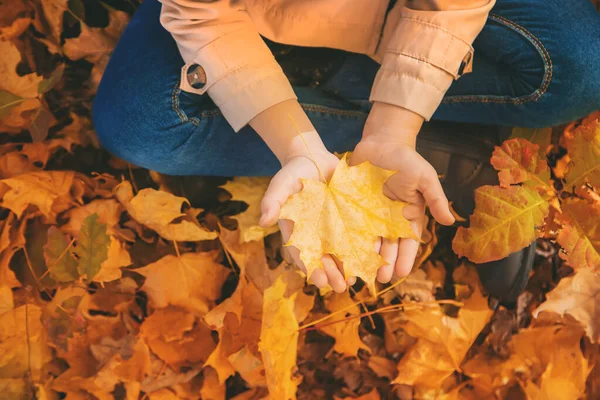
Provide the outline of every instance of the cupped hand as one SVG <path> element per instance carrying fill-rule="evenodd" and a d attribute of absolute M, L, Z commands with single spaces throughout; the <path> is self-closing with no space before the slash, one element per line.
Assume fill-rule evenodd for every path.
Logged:
<path fill-rule="evenodd" d="M 389 125 L 384 129 L 380 130 L 376 128 L 382 122 L 378 119 L 377 123 L 369 124 L 365 127 L 366 131 L 351 157 L 350 164 L 355 165 L 368 161 L 378 167 L 397 172 L 384 184 L 384 194 L 392 199 L 409 203 L 404 209 L 404 217 L 411 221 L 411 226 L 416 235 L 420 238 L 423 228 L 426 205 L 430 210 L 432 215 L 440 224 L 447 225 L 453 224 L 455 219 L 450 210 L 449 204 L 435 170 L 416 150 L 416 137 L 420 123 L 415 125 L 414 129 L 407 129 L 403 133 L 401 124 L 396 124 L 400 129 L 396 131 L 389 132 Z M 378 270 L 377 279 L 383 283 L 389 282 L 393 275 L 403 277 L 409 274 L 413 266 L 419 247 L 419 242 L 409 238 L 395 240 L 381 239 L 376 243 L 376 250 L 386 260 L 387 264 Z"/>
<path fill-rule="evenodd" d="M 340 160 L 334 155 L 326 151 L 293 156 L 284 161 L 282 168 L 272 179 L 261 203 L 261 209 L 262 215 L 259 224 L 264 227 L 273 225 L 279 221 L 279 225 L 284 242 L 288 241 L 293 229 L 294 222 L 288 220 L 279 220 L 281 209 L 289 197 L 299 192 L 302 188 L 301 179 L 329 180 Z M 309 278 L 318 288 L 323 288 L 329 284 L 335 292 L 343 292 L 347 287 L 347 283 L 344 277 L 341 264 L 328 254 L 322 257 L 323 270 L 316 269 Z M 285 247 L 296 264 L 306 273 L 306 268 L 300 258 L 300 251 L 294 246 Z M 353 284 L 356 278 L 349 278 L 348 283 Z"/>

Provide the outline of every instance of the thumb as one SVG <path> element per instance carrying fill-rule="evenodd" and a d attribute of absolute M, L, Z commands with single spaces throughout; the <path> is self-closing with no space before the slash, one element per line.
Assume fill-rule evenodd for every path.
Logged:
<path fill-rule="evenodd" d="M 446 225 L 451 225 L 456 221 L 450 210 L 449 204 L 442 187 L 434 167 L 430 167 L 420 180 L 418 189 L 422 194 L 426 203 L 430 210 L 432 215 L 439 224 Z"/>
<path fill-rule="evenodd" d="M 269 185 L 261 203 L 261 217 L 258 224 L 262 227 L 268 227 L 274 225 L 279 219 L 281 208 L 285 203 L 289 197 L 301 190 L 301 183 L 299 179 L 290 175 L 283 170 L 282 170 L 274 176 Z"/>

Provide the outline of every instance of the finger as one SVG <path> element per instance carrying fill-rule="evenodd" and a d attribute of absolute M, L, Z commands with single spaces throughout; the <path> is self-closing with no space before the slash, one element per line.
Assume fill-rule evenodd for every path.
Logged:
<path fill-rule="evenodd" d="M 390 282 L 394 272 L 394 265 L 385 265 L 387 266 L 380 267 L 377 272 L 377 280 L 382 283 L 386 283 Z"/>
<path fill-rule="evenodd" d="M 258 224 L 263 227 L 273 226 L 278 221 L 281 208 L 288 198 L 301 190 L 302 185 L 299 179 L 282 170 L 274 176 L 269 185 L 261 203 L 261 217 Z"/>
<path fill-rule="evenodd" d="M 328 279 L 326 274 L 323 270 L 317 269 L 311 274 L 310 281 L 316 286 L 321 289 L 322 289 L 326 287 L 328 283 Z"/>
<path fill-rule="evenodd" d="M 357 279 L 356 277 L 352 276 L 347 278 L 346 282 L 348 286 L 352 286 L 356 283 Z"/>
<path fill-rule="evenodd" d="M 380 253 L 380 251 L 382 244 L 382 239 L 380 238 L 378 238 L 375 243 L 374 246 L 374 250 L 376 253 Z"/>
<path fill-rule="evenodd" d="M 430 209 L 432 214 L 436 221 L 443 225 L 451 225 L 456 221 L 450 210 L 449 204 L 435 170 L 431 167 L 423 176 L 420 180 L 418 190 L 421 192 L 425 199 L 426 203 Z"/>
<path fill-rule="evenodd" d="M 413 239 L 405 238 L 400 241 L 397 259 L 394 268 L 395 275 L 398 277 L 404 277 L 409 275 L 412 269 L 419 247 L 419 242 Z"/>
<path fill-rule="evenodd" d="M 402 238 L 399 244 L 397 259 L 394 268 L 395 275 L 399 277 L 404 277 L 411 273 L 419 248 L 420 244 L 417 240 L 406 238 Z M 421 217 L 411 223 L 411 228 L 419 239 L 421 237 L 424 224 L 424 214 L 421 212 Z"/>
<path fill-rule="evenodd" d="M 343 276 L 337 266 L 334 260 L 329 256 L 325 256 L 321 259 L 323 264 L 325 273 L 327 277 L 329 284 L 335 292 L 340 293 L 344 292 L 346 289 L 346 283 Z"/>
<path fill-rule="evenodd" d="M 387 265 L 380 268 L 381 272 L 381 274 L 378 270 L 378 280 L 383 283 L 387 283 L 391 278 L 393 271 L 393 267 L 396 261 L 398 253 L 398 240 L 391 240 L 383 238 L 382 245 L 379 253 L 383 259 L 387 262 Z"/>

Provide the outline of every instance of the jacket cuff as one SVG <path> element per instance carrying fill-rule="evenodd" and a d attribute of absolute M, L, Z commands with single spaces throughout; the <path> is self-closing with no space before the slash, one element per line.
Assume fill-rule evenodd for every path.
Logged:
<path fill-rule="evenodd" d="M 217 39 L 204 47 L 182 68 L 180 88 L 184 91 L 201 95 L 207 93 L 219 108 L 225 118 L 236 132 L 248 124 L 250 120 L 268 108 L 289 99 L 297 99 L 292 86 L 263 40 L 254 29 L 240 29 Z"/>
<path fill-rule="evenodd" d="M 405 56 L 388 54 L 377 74 L 373 85 L 370 98 L 370 102 L 380 102 L 395 105 L 412 111 L 420 115 L 428 121 L 438 107 L 453 79 L 451 75 L 440 69 L 424 62 Z"/>

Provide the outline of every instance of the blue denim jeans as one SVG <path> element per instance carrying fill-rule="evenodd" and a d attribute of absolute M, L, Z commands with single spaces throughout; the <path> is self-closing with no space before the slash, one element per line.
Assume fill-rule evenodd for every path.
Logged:
<path fill-rule="evenodd" d="M 255 132 L 249 126 L 236 134 L 208 96 L 185 93 L 178 89 L 182 61 L 174 41 L 159 23 L 160 3 L 156 0 L 145 0 L 133 18 L 117 46 L 105 72 L 94 103 L 93 116 L 99 139 L 108 150 L 133 164 L 171 175 L 265 176 L 275 174 L 280 166 L 277 160 Z M 589 0 L 498 0 L 475 44 L 474 70 L 453 83 L 434 117 L 439 120 L 528 127 L 552 126 L 578 118 L 600 108 L 600 17 Z M 379 65 L 366 56 L 346 52 L 341 66 L 333 76 L 317 88 L 294 87 L 298 98 L 330 151 L 351 151 L 359 140 L 370 107 L 368 96 Z"/>

